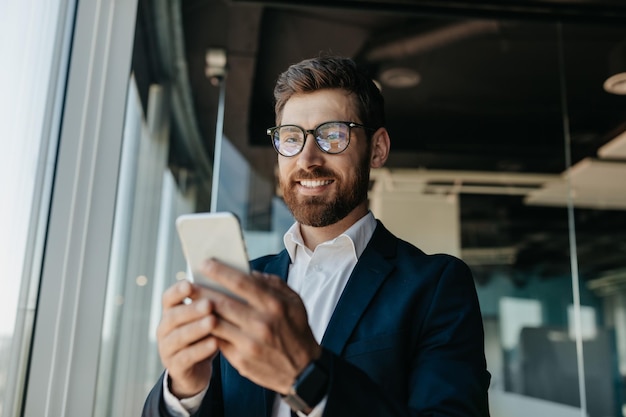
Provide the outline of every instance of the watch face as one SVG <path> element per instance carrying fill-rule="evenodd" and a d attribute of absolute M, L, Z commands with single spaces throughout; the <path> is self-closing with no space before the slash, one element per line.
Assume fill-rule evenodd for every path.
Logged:
<path fill-rule="evenodd" d="M 311 362 L 300 374 L 291 388 L 291 392 L 287 395 L 282 397 L 285 402 L 290 406 L 293 411 L 301 412 L 308 415 L 320 402 L 327 395 L 329 380 L 329 370 L 332 362 L 332 354 L 327 349 L 322 349 L 322 355 L 316 360 Z"/>
<path fill-rule="evenodd" d="M 308 365 L 298 377 L 292 388 L 292 391 L 299 400 L 305 403 L 309 411 L 297 410 L 308 413 L 325 397 L 328 386 L 328 376 L 327 371 L 320 366 L 317 361 L 313 361 Z"/>
<path fill-rule="evenodd" d="M 312 407 L 311 407 L 295 393 L 291 392 L 285 396 L 282 396 L 283 402 L 284 401 L 289 405 L 292 410 L 297 412 L 301 412 L 308 415 L 312 411 Z"/>

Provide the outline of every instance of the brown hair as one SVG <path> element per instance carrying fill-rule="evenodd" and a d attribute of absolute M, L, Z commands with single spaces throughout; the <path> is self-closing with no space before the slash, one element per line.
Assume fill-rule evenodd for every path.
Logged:
<path fill-rule="evenodd" d="M 384 101 L 380 92 L 374 83 L 356 64 L 352 59 L 335 56 L 323 56 L 305 60 L 292 65 L 279 76 L 274 91 L 276 120 L 279 124 L 286 102 L 295 94 L 311 92 L 323 89 L 342 89 L 354 96 L 357 109 L 357 114 L 362 124 L 373 129 L 377 129 L 384 126 L 385 122 L 384 107 Z"/>

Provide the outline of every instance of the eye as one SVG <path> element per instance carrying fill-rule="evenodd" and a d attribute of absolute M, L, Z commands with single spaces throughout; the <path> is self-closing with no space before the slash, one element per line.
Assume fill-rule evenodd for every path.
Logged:
<path fill-rule="evenodd" d="M 291 135 L 287 136 L 281 136 L 281 141 L 285 144 L 294 144 L 299 142 L 301 140 L 295 135 Z"/>
<path fill-rule="evenodd" d="M 320 126 L 318 129 L 319 136 L 325 140 L 332 141 L 345 140 L 348 135 L 348 127 L 341 123 L 333 122 L 329 122 Z"/>
<path fill-rule="evenodd" d="M 326 139 L 332 141 L 341 140 L 346 138 L 346 133 L 340 130 L 330 130 L 326 132 Z"/>

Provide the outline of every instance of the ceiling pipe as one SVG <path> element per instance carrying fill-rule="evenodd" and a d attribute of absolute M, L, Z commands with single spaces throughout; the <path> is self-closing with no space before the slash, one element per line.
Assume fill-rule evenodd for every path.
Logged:
<path fill-rule="evenodd" d="M 179 130 L 181 138 L 195 167 L 200 178 L 206 179 L 211 178 L 213 167 L 211 161 L 207 155 L 211 150 L 205 149 L 204 141 L 197 122 L 192 96 L 186 61 L 181 10 L 181 0 L 156 0 L 152 1 L 157 39 L 157 44 L 161 64 L 170 81 L 172 116 L 175 124 Z"/>
<path fill-rule="evenodd" d="M 378 46 L 374 47 L 365 54 L 366 61 L 374 62 L 398 59 L 418 55 L 457 42 L 473 37 L 485 34 L 497 33 L 500 29 L 500 24 L 495 21 L 486 21 L 469 21 L 451 25 L 428 32 L 417 34 L 397 40 L 391 41 Z"/>

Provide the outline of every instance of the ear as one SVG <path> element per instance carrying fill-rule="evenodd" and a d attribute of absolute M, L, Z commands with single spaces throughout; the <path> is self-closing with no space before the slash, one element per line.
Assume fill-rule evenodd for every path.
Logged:
<path fill-rule="evenodd" d="M 389 135 L 387 131 L 384 127 L 380 127 L 373 135 L 371 141 L 370 168 L 378 168 L 382 167 L 385 163 L 388 157 L 390 149 L 390 139 Z"/>

